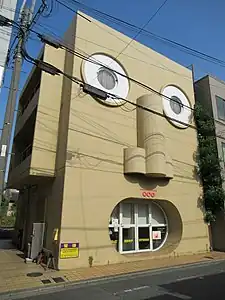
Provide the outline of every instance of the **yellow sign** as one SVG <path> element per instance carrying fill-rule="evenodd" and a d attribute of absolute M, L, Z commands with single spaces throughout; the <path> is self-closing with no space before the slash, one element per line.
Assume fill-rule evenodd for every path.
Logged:
<path fill-rule="evenodd" d="M 72 258 L 78 258 L 79 256 L 79 243 L 63 243 L 62 245 L 61 243 L 60 252 L 60 257 L 61 259 Z"/>

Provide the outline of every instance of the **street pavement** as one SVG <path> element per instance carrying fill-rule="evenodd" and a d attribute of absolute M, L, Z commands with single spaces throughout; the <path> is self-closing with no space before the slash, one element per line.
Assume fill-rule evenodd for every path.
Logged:
<path fill-rule="evenodd" d="M 70 300 L 116 300 L 120 299 L 127 300 L 190 300 L 203 300 L 218 300 L 225 299 L 224 293 L 225 289 L 225 261 L 219 261 L 215 262 L 211 261 L 211 262 L 200 264 L 182 267 L 170 268 L 162 270 L 148 272 L 138 275 L 129 275 L 122 278 L 117 278 L 78 285 L 53 293 L 30 296 L 22 299 L 39 300 L 59 300 L 63 299 Z"/>

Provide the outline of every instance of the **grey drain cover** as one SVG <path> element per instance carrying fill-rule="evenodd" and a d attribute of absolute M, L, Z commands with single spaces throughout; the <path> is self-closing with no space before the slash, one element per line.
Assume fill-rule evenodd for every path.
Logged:
<path fill-rule="evenodd" d="M 43 275 L 43 273 L 39 272 L 31 272 L 33 273 L 28 273 L 27 276 L 30 277 L 39 277 Z"/>
<path fill-rule="evenodd" d="M 52 282 L 48 279 L 43 279 L 45 280 L 41 280 L 43 284 L 48 284 Z"/>
<path fill-rule="evenodd" d="M 52 278 L 55 282 L 56 283 L 65 282 L 65 280 L 61 277 L 54 277 L 56 278 Z"/>

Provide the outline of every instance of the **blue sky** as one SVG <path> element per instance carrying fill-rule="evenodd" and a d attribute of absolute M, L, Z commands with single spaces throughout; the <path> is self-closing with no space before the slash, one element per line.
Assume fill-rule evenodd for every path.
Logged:
<path fill-rule="evenodd" d="M 149 24 L 145 29 L 167 38 L 174 40 L 185 45 L 213 56 L 225 61 L 225 46 L 224 39 L 225 17 L 224 19 L 225 4 L 225 0 L 216 0 L 212 1 L 208 0 L 168 0 L 166 4 L 153 20 Z M 107 0 L 78 0 L 82 3 L 112 15 L 123 20 L 136 25 L 142 27 L 164 1 L 165 0 L 115 0 L 111 1 Z M 220 66 L 189 55 L 163 43 L 155 40 L 146 35 L 140 34 L 137 40 L 181 64 L 187 67 L 194 63 L 195 69 L 195 77 L 198 78 L 208 73 L 225 80 L 225 68 Z M 53 0 L 54 6 L 51 16 L 47 18 L 41 17 L 34 27 L 35 30 L 51 34 L 49 30 L 60 36 L 62 36 L 72 20 L 74 13 L 65 8 Z M 3 87 L 0 97 L 0 129 L 2 126 L 3 118 L 9 89 Z M 27 48 L 29 53 L 35 57 L 39 52 L 41 45 L 38 41 L 33 39 L 28 42 Z M 135 35 L 135 31 L 131 31 L 124 27 L 101 19 L 101 21 L 131 37 Z M 22 75 L 21 76 L 20 89 L 21 89 L 32 66 L 24 62 Z M 4 86 L 9 87 L 10 83 L 11 72 L 9 69 L 6 73 Z M 67 3 L 71 8 L 78 9 L 71 0 L 60 0 Z M 40 4 L 42 0 L 37 0 L 37 8 Z M 21 4 L 22 0 L 18 0 L 18 9 Z M 46 0 L 50 3 L 52 0 Z M 93 15 L 93 17 L 99 18 Z"/>

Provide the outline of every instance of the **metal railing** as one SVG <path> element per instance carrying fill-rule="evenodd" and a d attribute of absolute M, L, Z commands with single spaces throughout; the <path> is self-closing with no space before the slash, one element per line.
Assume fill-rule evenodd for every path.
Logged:
<path fill-rule="evenodd" d="M 12 159 L 12 162 L 10 166 L 10 171 L 12 170 L 22 163 L 25 159 L 31 155 L 32 151 L 32 144 L 31 144 L 25 148 L 22 152 L 22 153 L 19 154 L 19 152 L 16 156 L 16 153 Z"/>
<path fill-rule="evenodd" d="M 30 145 L 25 148 L 25 149 L 21 154 L 20 159 L 20 163 L 22 163 L 27 157 L 31 155 L 32 151 L 32 144 L 30 144 Z"/>
<path fill-rule="evenodd" d="M 40 89 L 40 82 L 33 90 L 30 95 L 27 101 L 22 104 L 19 110 L 19 117 L 21 117 L 25 111 L 29 104 L 33 99 L 37 92 L 38 93 Z"/>

